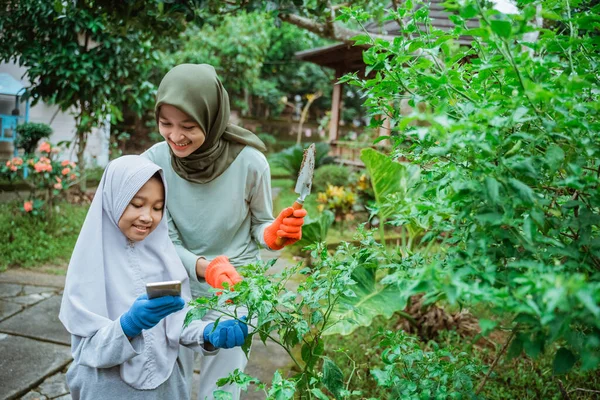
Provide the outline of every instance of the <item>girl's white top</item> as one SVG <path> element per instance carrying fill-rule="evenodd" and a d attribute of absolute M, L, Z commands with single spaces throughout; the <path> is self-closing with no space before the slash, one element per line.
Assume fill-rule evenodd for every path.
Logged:
<path fill-rule="evenodd" d="M 128 204 L 141 187 L 158 171 L 162 174 L 161 168 L 141 156 L 125 156 L 111 162 L 105 171 L 82 228 L 69 264 L 59 318 L 70 334 L 84 338 L 91 337 L 97 332 L 118 320 L 131 306 L 139 295 L 144 294 L 146 283 L 179 279 L 182 283 L 182 296 L 186 302 L 190 300 L 189 280 L 186 272 L 168 236 L 167 217 L 163 217 L 156 229 L 141 242 L 131 243 L 119 229 L 118 222 Z M 182 328 L 185 312 L 178 312 L 168 316 L 151 329 L 142 331 L 144 345 L 140 354 L 127 360 L 120 365 L 120 373 L 122 380 L 135 389 L 147 390 L 156 388 L 170 377 L 178 356 Z M 167 187 L 163 177 L 165 189 L 165 201 Z"/>

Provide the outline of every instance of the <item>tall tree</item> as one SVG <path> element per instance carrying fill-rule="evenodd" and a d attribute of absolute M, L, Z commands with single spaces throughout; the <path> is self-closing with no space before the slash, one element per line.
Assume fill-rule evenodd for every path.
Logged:
<path fill-rule="evenodd" d="M 147 1 L 135 0 L 122 1 L 106 0 L 51 1 L 43 0 L 5 0 L 0 8 L 0 61 L 16 60 L 19 65 L 26 67 L 31 86 L 29 92 L 34 104 L 41 100 L 56 105 L 63 111 L 71 111 L 76 121 L 75 146 L 80 167 L 85 170 L 84 153 L 90 131 L 110 120 L 115 121 L 122 117 L 121 109 L 127 105 L 140 114 L 153 95 L 155 87 L 147 79 L 153 66 L 159 63 L 159 49 L 169 47 L 196 13 L 192 2 L 178 3 L 156 0 Z M 82 179 L 82 190 L 86 179 Z"/>

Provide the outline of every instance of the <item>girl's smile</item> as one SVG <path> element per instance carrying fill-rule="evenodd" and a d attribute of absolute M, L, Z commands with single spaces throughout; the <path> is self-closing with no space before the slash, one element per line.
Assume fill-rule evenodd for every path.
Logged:
<path fill-rule="evenodd" d="M 163 216 L 164 200 L 164 188 L 160 176 L 156 176 L 147 181 L 132 199 L 126 208 L 118 222 L 119 228 L 127 238 L 133 241 L 140 241 L 144 239 L 157 227 Z"/>
<path fill-rule="evenodd" d="M 199 124 L 188 115 L 172 105 L 165 104 L 160 107 L 159 116 L 159 132 L 167 142 L 175 155 L 180 158 L 187 157 L 199 148 L 205 141 L 206 137 Z"/>

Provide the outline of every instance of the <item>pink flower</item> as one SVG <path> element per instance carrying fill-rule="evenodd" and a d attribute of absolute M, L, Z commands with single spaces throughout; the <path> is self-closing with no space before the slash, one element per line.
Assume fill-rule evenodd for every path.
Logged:
<path fill-rule="evenodd" d="M 67 167 L 68 168 L 64 168 L 62 171 L 62 175 L 66 175 L 65 176 L 69 174 L 71 171 L 71 169 Z"/>
<path fill-rule="evenodd" d="M 69 178 L 70 180 L 74 180 L 78 177 L 74 174 L 71 174 Z"/>
<path fill-rule="evenodd" d="M 68 160 L 64 160 L 60 163 L 62 164 L 60 165 L 64 167 L 69 165 L 70 163 L 70 161 Z"/>
<path fill-rule="evenodd" d="M 59 177 L 55 177 L 55 178 L 57 182 L 57 183 L 61 183 L 62 181 L 63 180 Z"/>
<path fill-rule="evenodd" d="M 55 183 L 53 187 L 58 190 L 62 189 L 62 187 L 63 187 L 61 183 Z"/>
<path fill-rule="evenodd" d="M 33 203 L 30 201 L 26 201 L 25 203 L 24 201 L 23 207 L 26 213 L 27 212 L 31 212 L 33 209 Z"/>
<path fill-rule="evenodd" d="M 12 163 L 13 164 L 19 166 L 23 164 L 23 159 L 19 157 L 13 157 L 11 161 Z"/>
<path fill-rule="evenodd" d="M 39 147 L 38 150 L 41 152 L 50 153 L 51 151 L 51 145 L 47 142 L 42 142 Z"/>
<path fill-rule="evenodd" d="M 7 161 L 6 163 L 6 167 L 11 167 L 11 161 Z"/>
<path fill-rule="evenodd" d="M 51 172 L 52 170 L 52 166 L 49 164 L 48 164 L 41 161 L 34 165 L 34 168 L 37 173 L 44 172 Z"/>
<path fill-rule="evenodd" d="M 10 170 L 14 172 L 18 170 L 18 167 L 16 165 L 12 165 L 10 168 Z"/>

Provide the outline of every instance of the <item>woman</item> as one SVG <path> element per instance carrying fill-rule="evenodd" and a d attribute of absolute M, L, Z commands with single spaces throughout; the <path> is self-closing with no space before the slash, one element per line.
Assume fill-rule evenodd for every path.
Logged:
<path fill-rule="evenodd" d="M 146 151 L 144 155 L 163 168 L 170 191 L 167 210 L 170 236 L 189 275 L 193 297 L 211 295 L 207 286 L 222 287 L 225 282 L 231 285 L 242 280 L 234 268 L 259 260 L 259 245 L 272 250 L 278 250 L 300 239 L 306 210 L 294 210 L 290 207 L 282 211 L 277 219 L 273 220 L 269 165 L 264 155 L 265 147 L 258 137 L 249 131 L 229 123 L 230 107 L 228 94 L 211 65 L 183 64 L 175 67 L 165 75 L 159 86 L 155 110 L 159 131 L 165 140 Z M 243 371 L 248 362 L 241 348 L 222 350 L 213 357 L 202 357 L 199 399 L 212 398 L 212 390 L 217 390 L 216 381 L 227 376 L 236 369 Z M 230 387 L 220 388 L 229 391 L 235 399 L 239 398 L 239 389 Z M 284 238 L 283 245 L 276 245 L 277 237 Z"/>

